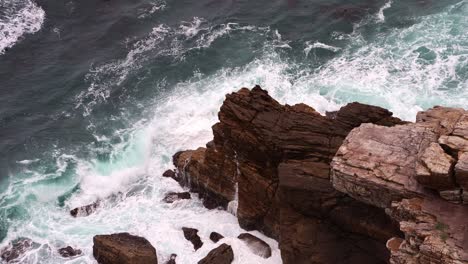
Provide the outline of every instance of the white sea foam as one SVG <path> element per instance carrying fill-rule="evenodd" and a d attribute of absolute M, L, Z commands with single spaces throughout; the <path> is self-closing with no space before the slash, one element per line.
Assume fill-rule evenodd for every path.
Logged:
<path fill-rule="evenodd" d="M 171 155 L 179 150 L 199 147 L 212 139 L 211 125 L 217 121 L 217 113 L 225 95 L 243 86 L 248 87 L 260 84 L 282 103 L 305 102 L 321 112 L 336 110 L 345 103 L 356 100 L 388 107 L 398 116 L 409 120 L 413 119 L 417 110 L 439 104 L 468 107 L 468 90 L 466 77 L 461 76 L 466 68 L 467 34 L 453 35 L 455 30 L 467 30 L 466 5 L 459 4 L 445 12 L 422 18 L 420 22 L 404 28 L 380 32 L 370 41 L 364 40 L 361 33 L 372 19 L 357 24 L 352 35 L 336 34 L 350 42 L 336 57 L 318 69 L 296 69 L 295 65 L 281 57 L 276 48 L 283 41 L 279 35 L 271 34 L 271 41 L 266 41 L 261 55 L 244 66 L 236 68 L 223 68 L 210 75 L 196 73 L 193 78 L 175 85 L 172 91 L 159 94 L 154 103 L 153 119 L 136 123 L 128 128 L 114 131 L 114 136 L 121 139 L 118 144 L 113 144 L 108 159 L 82 160 L 72 155 L 64 155 L 61 150 L 55 153 L 56 164 L 53 172 L 34 171 L 26 165 L 23 173 L 28 177 L 15 177 L 1 197 L 0 207 L 19 210 L 26 221 L 17 220 L 10 223 L 7 237 L 0 246 L 17 237 L 29 237 L 41 245 L 21 260 L 25 263 L 66 263 L 55 250 L 59 247 L 69 245 L 82 249 L 84 253 L 76 262 L 93 263 L 92 250 L 92 237 L 97 234 L 127 231 L 144 236 L 157 248 L 159 260 L 163 263 L 171 253 L 177 253 L 177 263 L 195 263 L 216 246 L 208 238 L 210 232 L 215 231 L 227 237 L 220 242 L 231 244 L 235 253 L 234 263 L 282 263 L 277 243 L 257 232 L 253 232 L 272 246 L 273 256 L 266 260 L 255 255 L 241 242 L 235 238 L 242 231 L 233 215 L 226 211 L 206 210 L 193 193 L 194 199 L 165 204 L 160 202 L 166 192 L 183 190 L 174 180 L 159 176 L 164 170 L 171 167 Z M 267 29 L 240 26 L 236 24 L 209 26 L 195 19 L 181 27 L 158 26 L 148 37 L 131 46 L 126 58 L 93 69 L 88 78 L 92 84 L 85 99 L 106 98 L 111 84 L 97 82 L 110 74 L 118 82 L 123 82 L 131 71 L 137 69 L 146 58 L 145 54 L 168 37 L 174 37 L 176 41 L 164 49 L 165 54 L 183 54 L 189 48 L 173 44 L 182 38 L 201 40 L 199 48 L 213 44 L 216 39 L 234 30 L 257 31 L 263 34 L 272 33 Z M 88 217 L 72 218 L 66 210 L 120 193 L 119 200 L 104 199 L 100 209 Z M 205 245 L 196 252 L 181 232 L 182 225 L 197 228 Z M 55 200 L 75 188 L 78 183 L 80 188 L 65 203 L 65 208 L 57 206 Z M 101 143 L 111 142 L 111 137 L 95 134 Z M 210 33 L 209 29 L 220 33 Z"/>
<path fill-rule="evenodd" d="M 384 12 L 385 10 L 390 8 L 391 7 L 393 2 L 392 0 L 388 0 L 388 1 L 385 5 L 380 8 L 377 14 L 377 16 L 376 16 L 379 22 L 385 22 L 385 17 Z"/>
<path fill-rule="evenodd" d="M 313 43 L 310 42 L 312 41 L 307 41 L 305 44 L 306 48 L 304 49 L 304 53 L 308 56 L 311 50 L 314 49 L 323 49 L 328 50 L 333 52 L 337 52 L 341 50 L 341 48 L 325 44 L 317 41 Z"/>
<path fill-rule="evenodd" d="M 40 30 L 45 19 L 45 11 L 30 0 L 3 0 L 0 4 L 0 56 L 4 53 L 6 48 L 9 48 L 13 46 L 26 34 L 33 34 Z"/>
<path fill-rule="evenodd" d="M 138 18 L 143 19 L 151 16 L 157 12 L 158 11 L 163 10 L 166 8 L 167 4 L 165 1 L 161 0 L 152 0 L 154 1 L 150 2 L 149 6 L 143 9 L 138 17 Z"/>

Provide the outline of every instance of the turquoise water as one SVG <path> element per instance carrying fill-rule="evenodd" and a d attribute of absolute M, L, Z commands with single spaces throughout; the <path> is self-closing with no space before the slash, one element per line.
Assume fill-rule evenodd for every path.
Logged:
<path fill-rule="evenodd" d="M 204 209 L 198 199 L 168 205 L 160 202 L 166 192 L 183 190 L 174 181 L 160 177 L 165 169 L 171 168 L 171 156 L 178 150 L 202 146 L 212 138 L 211 127 L 217 120 L 217 113 L 226 93 L 259 84 L 282 103 L 305 102 L 321 112 L 335 110 L 348 102 L 357 101 L 386 107 L 403 119 L 414 120 L 416 112 L 435 105 L 446 105 L 468 108 L 468 1 L 369 1 L 364 4 L 359 1 L 256 1 L 140 1 L 134 4 L 123 1 L 83 2 L 25 1 L 22 6 L 3 0 L 2 5 L 9 7 L 9 12 L 1 13 L 0 25 L 16 25 L 0 27 L 0 32 L 20 35 L 16 41 L 0 36 L 0 48 L 9 47 L 0 57 L 0 153 L 1 192 L 0 201 L 1 247 L 18 238 L 30 238 L 37 244 L 20 260 L 25 263 L 92 263 L 92 237 L 97 234 L 127 231 L 147 237 L 156 248 L 160 259 L 167 259 L 172 252 L 178 254 L 178 263 L 194 263 L 215 246 L 207 238 L 211 231 L 221 232 L 233 246 L 236 253 L 235 263 L 282 263 L 276 241 L 265 238 L 274 249 L 273 257 L 267 260 L 259 259 L 234 239 L 242 231 L 233 215 L 223 211 Z M 205 246 L 195 253 L 180 231 L 181 226 L 191 226 L 199 229 Z M 99 200 L 103 200 L 101 209 L 88 217 L 72 218 L 68 210 Z M 84 255 L 73 260 L 61 258 L 55 250 L 66 245 L 82 248 Z M 39 28 L 4 22 L 23 14 L 25 6 Z"/>

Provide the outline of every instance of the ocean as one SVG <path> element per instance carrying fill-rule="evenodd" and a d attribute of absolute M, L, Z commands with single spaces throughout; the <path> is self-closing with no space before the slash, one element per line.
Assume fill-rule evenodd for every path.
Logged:
<path fill-rule="evenodd" d="M 336 110 L 347 103 L 355 101 L 386 107 L 403 120 L 414 121 L 417 112 L 438 105 L 468 108 L 468 0 L 462 0 L 267 0 L 134 0 L 0 0 L 0 248 L 23 237 L 34 241 L 32 249 L 18 260 L 22 263 L 95 263 L 92 253 L 92 237 L 97 234 L 128 232 L 146 237 L 155 247 L 161 262 L 168 259 L 171 253 L 177 253 L 177 263 L 195 263 L 216 246 L 206 238 L 214 230 L 226 236 L 235 253 L 234 263 L 282 263 L 277 242 L 257 232 L 252 232 L 269 243 L 273 250 L 272 258 L 264 259 L 253 254 L 235 237 L 242 232 L 234 215 L 222 210 L 206 210 L 197 198 L 170 204 L 160 202 L 168 191 L 183 191 L 176 182 L 160 175 L 172 166 L 172 155 L 177 151 L 202 146 L 212 139 L 211 126 L 217 122 L 217 113 L 226 93 L 259 84 L 281 103 L 293 104 L 303 102 L 323 113 Z M 206 245 L 195 252 L 183 235 L 181 226 L 196 227 Z M 101 207 L 91 216 L 75 218 L 70 216 L 69 209 L 89 204 L 101 199 Z M 61 258 L 56 249 L 69 245 L 83 250 L 83 255 L 72 259 Z"/>

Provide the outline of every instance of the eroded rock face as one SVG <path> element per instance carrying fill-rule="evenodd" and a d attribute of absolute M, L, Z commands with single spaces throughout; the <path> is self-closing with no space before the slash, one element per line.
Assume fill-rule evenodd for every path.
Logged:
<path fill-rule="evenodd" d="M 468 137 L 467 121 L 468 112 L 461 109 L 437 107 L 418 114 L 417 123 L 388 127 L 369 124 L 364 124 L 352 131 L 339 149 L 332 163 L 332 183 L 336 189 L 360 201 L 385 209 L 391 218 L 399 222 L 400 229 L 404 234 L 404 239 L 396 237 L 389 240 L 386 245 L 391 254 L 391 263 L 468 263 L 468 207 L 461 203 L 466 203 L 464 179 L 466 170 L 466 158 L 465 141 Z"/>
<path fill-rule="evenodd" d="M 198 264 L 231 264 L 234 259 L 234 254 L 232 249 L 230 245 L 225 244 L 223 244 L 209 252 L 207 256 L 199 261 Z"/>
<path fill-rule="evenodd" d="M 137 264 L 158 263 L 155 249 L 148 240 L 142 237 L 135 236 L 128 233 L 117 233 L 119 234 L 103 235 L 98 235 L 93 237 L 93 255 L 99 264 L 113 264 L 117 263 L 126 264 Z"/>
<path fill-rule="evenodd" d="M 207 144 L 206 148 L 180 152 L 174 155 L 174 163 L 180 178 L 194 190 L 219 202 L 224 208 L 236 195 L 236 184 L 238 192 L 238 203 L 237 216 L 242 227 L 249 230 L 256 229 L 279 240 L 284 263 L 308 263 L 315 258 L 324 260 L 331 257 L 340 261 L 360 261 L 362 254 L 371 263 L 377 263 L 388 257 L 375 254 L 376 250 L 386 252 L 385 241 L 391 237 L 399 235 L 399 230 L 393 226 L 383 210 L 352 199 L 334 189 L 330 181 L 330 162 L 346 136 L 354 128 L 363 123 L 373 123 L 386 126 L 404 123 L 392 117 L 392 113 L 382 108 L 356 103 L 350 104 L 329 116 L 323 116 L 304 103 L 292 106 L 279 104 L 258 86 L 251 90 L 244 88 L 237 92 L 227 95 L 219 113 L 219 122 L 213 126 L 214 140 Z M 358 245 L 342 253 L 333 248 L 344 248 L 350 238 L 366 243 L 375 243 L 377 249 L 368 252 L 362 251 Z M 378 213 L 380 220 L 374 222 L 374 227 L 367 228 L 369 212 Z M 352 222 L 358 233 L 350 229 L 341 230 L 334 225 Z M 316 239 L 303 230 L 319 233 L 318 237 L 337 240 L 327 240 L 326 247 L 321 239 Z M 358 207 L 361 214 L 352 214 L 352 207 Z M 386 228 L 387 232 L 377 231 Z"/>
<path fill-rule="evenodd" d="M 271 248 L 266 242 L 251 234 L 247 233 L 243 233 L 238 236 L 238 239 L 242 240 L 250 249 L 253 253 L 264 258 L 268 258 L 271 257 Z"/>

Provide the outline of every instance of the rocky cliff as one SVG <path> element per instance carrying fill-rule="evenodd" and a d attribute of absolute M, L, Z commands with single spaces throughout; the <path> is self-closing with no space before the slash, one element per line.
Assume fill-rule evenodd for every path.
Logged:
<path fill-rule="evenodd" d="M 245 88 L 227 96 L 219 113 L 219 122 L 213 126 L 214 139 L 206 147 L 177 153 L 174 158 L 180 182 L 199 193 L 207 207 L 212 208 L 220 206 L 234 208 L 242 227 L 249 230 L 257 229 L 279 240 L 284 263 L 385 263 L 390 256 L 384 244 L 392 237 L 403 237 L 397 225 L 381 208 L 356 200 L 334 188 L 330 180 L 330 163 L 349 132 L 363 123 L 372 123 L 384 126 L 391 126 L 404 123 L 382 108 L 355 103 L 347 105 L 339 111 L 323 116 L 307 105 L 301 104 L 292 106 L 279 104 L 258 86 L 250 90 Z"/>

